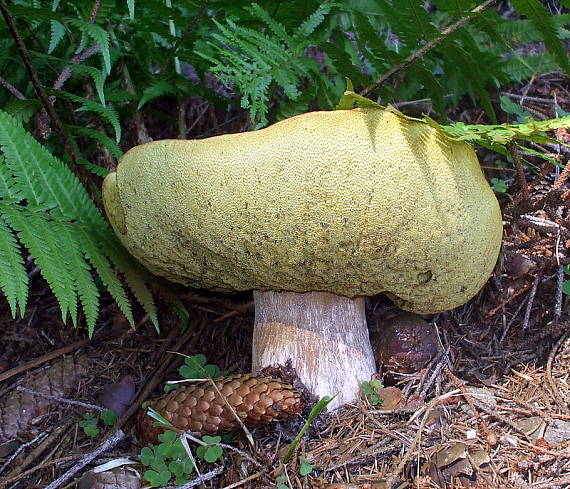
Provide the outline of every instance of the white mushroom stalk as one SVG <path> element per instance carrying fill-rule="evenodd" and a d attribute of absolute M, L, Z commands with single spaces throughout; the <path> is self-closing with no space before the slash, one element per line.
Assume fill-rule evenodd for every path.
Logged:
<path fill-rule="evenodd" d="M 325 292 L 296 293 L 292 292 L 254 291 L 255 311 L 252 364 L 255 371 L 274 365 L 284 365 L 290 361 L 300 379 L 311 393 L 319 397 L 337 395 L 329 405 L 329 409 L 334 409 L 358 398 L 360 386 L 364 381 L 368 381 L 376 371 L 374 357 L 369 339 L 363 297 L 352 299 Z"/>

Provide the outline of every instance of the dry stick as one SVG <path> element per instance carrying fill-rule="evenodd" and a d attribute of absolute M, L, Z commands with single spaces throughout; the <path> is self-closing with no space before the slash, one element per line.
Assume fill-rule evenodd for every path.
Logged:
<path fill-rule="evenodd" d="M 460 28 L 467 24 L 485 10 L 494 4 L 496 0 L 488 0 L 472 10 L 470 14 L 449 27 L 443 30 L 440 36 L 432 40 L 406 58 L 402 63 L 386 72 L 377 82 L 361 91 L 360 95 L 365 97 L 378 88 L 396 73 L 406 68 L 420 58 L 429 51 L 437 46 L 453 33 Z"/>
<path fill-rule="evenodd" d="M 190 489 L 207 481 L 219 475 L 224 471 L 224 467 L 220 466 L 207 473 L 202 475 L 187 483 L 181 486 L 170 486 L 166 489 Z"/>
<path fill-rule="evenodd" d="M 535 295 L 539 284 L 541 280 L 541 276 L 539 274 L 535 279 L 529 294 L 527 304 L 523 321 L 522 326 L 523 330 L 528 329 L 530 317 Z"/>
<path fill-rule="evenodd" d="M 126 437 L 126 434 L 120 429 L 116 431 L 109 437 L 96 449 L 84 457 L 74 466 L 54 481 L 44 488 L 47 489 L 56 489 L 65 483 L 79 471 L 89 464 L 101 454 L 117 445 L 122 440 Z"/>
<path fill-rule="evenodd" d="M 176 357 L 170 356 L 166 357 L 162 360 L 160 357 L 165 353 L 168 348 L 170 342 L 174 340 L 179 331 L 179 327 L 175 327 L 168 336 L 168 341 L 163 344 L 160 349 L 157 356 L 159 365 L 156 369 L 154 373 L 145 385 L 135 394 L 135 400 L 126 412 L 119 419 L 115 425 L 116 430 L 122 428 L 128 421 L 138 410 L 143 402 L 149 397 L 152 392 L 162 380 L 163 375 L 168 369 Z M 194 334 L 196 335 L 193 340 L 192 345 L 199 337 L 200 328 L 196 331 L 189 329 L 177 343 L 173 347 L 174 350 L 179 350 L 190 338 Z"/>
<path fill-rule="evenodd" d="M 33 67 L 29 54 L 16 26 L 14 20 L 6 6 L 4 0 L 0 0 L 0 8 L 10 32 L 16 43 L 18 50 L 27 70 L 37 95 L 41 101 L 51 120 L 54 126 L 56 131 L 64 142 L 65 149 L 69 154 L 72 160 L 70 168 L 84 184 L 84 179 L 78 167 L 78 158 L 70 139 L 54 109 Z"/>
<path fill-rule="evenodd" d="M 21 100 L 26 100 L 26 97 L 16 88 L 6 80 L 2 77 L 0 75 L 0 85 L 4 86 L 7 90 L 11 92 L 13 96 Z"/>
<path fill-rule="evenodd" d="M 6 477 L 12 478 L 17 476 L 21 473 L 25 471 L 31 466 L 37 467 L 39 458 L 53 445 L 55 445 L 61 442 L 61 435 L 68 432 L 72 425 L 73 425 L 77 422 L 73 419 L 69 419 L 66 423 L 58 425 L 55 429 L 34 448 L 24 458 L 20 457 L 16 467 L 12 468 Z"/>
<path fill-rule="evenodd" d="M 17 458 L 25 449 L 31 445 L 35 444 L 37 442 L 41 442 L 44 438 L 48 436 L 48 433 L 42 432 L 33 439 L 32 440 L 21 445 L 18 448 L 8 459 L 5 463 L 0 466 L 0 474 L 11 464 L 13 460 Z"/>
<path fill-rule="evenodd" d="M 77 454 L 45 462 L 42 463 L 14 477 L 0 481 L 0 489 L 4 489 L 9 486 L 21 480 L 37 473 L 42 469 L 51 467 L 58 464 L 76 460 L 81 458 L 84 456 L 81 454 Z"/>
<path fill-rule="evenodd" d="M 34 368 L 44 363 L 81 348 L 89 344 L 90 340 L 81 340 L 46 354 L 40 357 L 0 374 L 0 382 L 1 382 L 26 371 Z"/>
<path fill-rule="evenodd" d="M 30 395 L 51 400 L 61 403 L 68 404 L 85 408 L 89 410 L 96 410 L 102 412 L 106 410 L 106 408 L 92 404 L 51 395 L 20 386 L 15 389 Z"/>

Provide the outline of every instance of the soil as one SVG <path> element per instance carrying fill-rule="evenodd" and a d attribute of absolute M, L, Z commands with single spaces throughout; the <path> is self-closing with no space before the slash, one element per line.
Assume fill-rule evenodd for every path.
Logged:
<path fill-rule="evenodd" d="M 415 372 L 379 372 L 378 378 L 387 388 L 332 414 L 322 414 L 312 423 L 287 466 L 280 464 L 284 452 L 306 421 L 311 406 L 290 421 L 252 428 L 253 445 L 242 430 L 236 431 L 221 460 L 214 463 L 198 461 L 201 477 L 196 472 L 193 487 L 230 488 L 238 487 L 345 488 L 570 488 L 570 306 L 564 283 L 570 237 L 568 149 L 561 145 L 528 146 L 559 161 L 560 167 L 520 152 L 531 163 L 521 171 L 497 164 L 498 155 L 480 150 L 480 159 L 487 177 L 504 180 L 508 191 L 499 194 L 504 216 L 504 243 L 499 261 L 489 283 L 473 300 L 458 309 L 433 316 L 424 316 L 441 342 L 434 357 Z M 184 358 L 174 353 L 203 354 L 226 374 L 249 373 L 254 312 L 251 293 L 231 295 L 181 289 L 182 300 L 190 315 L 187 325 L 163 303 L 161 307 L 161 332 L 156 331 L 141 311 L 135 311 L 140 323 L 132 330 L 108 297 L 103 298 L 99 323 L 93 340 L 86 343 L 86 330 L 62 323 L 57 302 L 30 260 L 31 294 L 25 318 L 13 320 L 5 301 L 0 301 L 0 403 L 5 409 L 1 422 L 8 426 L 6 404 L 21 386 L 58 385 L 49 372 L 64 358 L 72 357 L 85 366 L 82 371 L 64 370 L 66 376 L 79 379 L 59 390 L 56 398 L 39 404 L 32 392 L 17 399 L 22 426 L 13 440 L 0 445 L 0 488 L 79 488 L 139 487 L 145 468 L 137 461 L 142 447 L 132 429 L 139 403 L 162 392 L 164 381 L 179 378 L 178 367 Z M 537 119 L 555 118 L 555 99 L 560 110 L 570 111 L 569 80 L 557 72 L 536 77 L 529 85 L 509 88 L 508 93 Z M 203 100 L 191 100 L 186 108 L 191 137 L 242 130 L 246 117 L 209 108 Z M 88 405 L 106 405 L 115 394 L 127 410 L 134 390 L 136 403 L 112 428 L 99 425 L 100 433 L 90 438 L 80 424 L 86 414 L 99 414 Z M 395 314 L 395 308 L 383 295 L 368 300 L 369 324 Z M 449 118 L 471 123 L 484 121 L 483 112 L 466 104 Z M 89 470 L 107 461 L 115 466 L 105 479 Z M 152 121 L 147 121 L 152 138 L 173 137 Z M 162 111 L 176 110 L 173 100 L 162 98 L 157 103 Z M 558 132 L 559 140 L 569 142 L 568 132 Z M 77 469 L 74 474 L 54 483 L 70 469 Z M 70 399 L 87 405 L 69 405 Z"/>

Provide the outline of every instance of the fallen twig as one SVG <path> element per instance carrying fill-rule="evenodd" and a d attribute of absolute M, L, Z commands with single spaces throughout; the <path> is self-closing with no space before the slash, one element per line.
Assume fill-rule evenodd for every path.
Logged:
<path fill-rule="evenodd" d="M 122 440 L 127 436 L 120 428 L 112 433 L 112 435 L 106 439 L 104 441 L 98 448 L 85 456 L 74 466 L 54 481 L 44 488 L 46 489 L 56 489 L 65 483 L 79 471 L 90 463 L 101 454 L 117 445 Z"/>

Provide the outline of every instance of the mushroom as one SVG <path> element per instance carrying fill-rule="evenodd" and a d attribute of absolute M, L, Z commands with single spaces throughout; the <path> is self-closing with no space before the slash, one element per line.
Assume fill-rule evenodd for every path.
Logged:
<path fill-rule="evenodd" d="M 134 147 L 121 158 L 116 172 L 106 176 L 102 193 L 108 218 L 123 244 L 149 270 L 174 282 L 217 291 L 254 291 L 255 317 L 253 344 L 253 369 L 290 361 L 307 388 L 316 396 L 337 395 L 330 407 L 337 407 L 358 397 L 360 384 L 376 372 L 365 316 L 364 297 L 384 293 L 403 309 L 420 314 L 434 313 L 457 307 L 475 295 L 490 276 L 498 255 L 502 232 L 500 207 L 482 172 L 471 145 L 448 138 L 443 131 L 393 112 L 379 109 L 354 109 L 325 112 L 312 112 L 286 119 L 262 130 L 198 140 L 162 140 Z"/>

